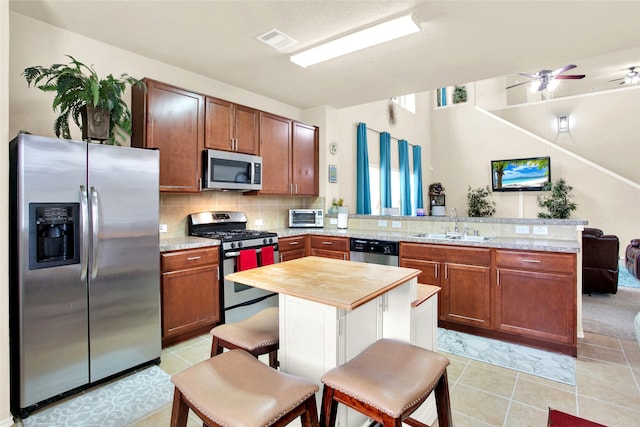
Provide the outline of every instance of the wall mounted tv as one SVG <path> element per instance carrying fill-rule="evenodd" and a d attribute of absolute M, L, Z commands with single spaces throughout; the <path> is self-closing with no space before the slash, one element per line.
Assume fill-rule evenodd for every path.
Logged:
<path fill-rule="evenodd" d="M 495 160 L 491 161 L 492 183 L 492 187 L 493 191 L 540 191 L 551 181 L 550 166 L 550 157 L 536 157 L 517 159 Z"/>

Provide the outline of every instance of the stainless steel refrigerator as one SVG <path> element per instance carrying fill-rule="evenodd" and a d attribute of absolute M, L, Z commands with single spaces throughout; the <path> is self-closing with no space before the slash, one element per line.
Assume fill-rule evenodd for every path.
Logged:
<path fill-rule="evenodd" d="M 10 281 L 11 403 L 14 414 L 24 417 L 39 407 L 125 371 L 159 361 L 161 347 L 159 269 L 159 155 L 158 151 L 104 145 L 44 137 L 21 133 L 10 144 Z"/>

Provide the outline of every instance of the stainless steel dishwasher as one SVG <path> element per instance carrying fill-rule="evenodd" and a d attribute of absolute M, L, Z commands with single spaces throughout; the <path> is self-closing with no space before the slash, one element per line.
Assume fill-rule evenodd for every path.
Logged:
<path fill-rule="evenodd" d="M 399 266 L 399 243 L 396 241 L 390 241 L 370 239 L 350 238 L 350 260 L 357 262 L 364 262 L 383 265 L 395 266 Z"/>

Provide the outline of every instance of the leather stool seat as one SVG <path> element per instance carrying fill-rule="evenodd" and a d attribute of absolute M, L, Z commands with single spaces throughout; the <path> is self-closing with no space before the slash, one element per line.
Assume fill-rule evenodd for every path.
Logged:
<path fill-rule="evenodd" d="M 189 408 L 193 410 L 203 421 L 206 426 L 231 426 L 238 427 L 283 426 L 301 416 L 302 426 L 318 426 L 317 409 L 315 396 L 318 386 L 309 380 L 291 375 L 272 369 L 243 350 L 235 349 L 199 363 L 172 376 L 171 380 L 175 386 L 171 423 L 171 427 L 181 427 L 186 425 Z"/>
<path fill-rule="evenodd" d="M 257 357 L 260 355 L 269 353 L 269 363 L 271 367 L 277 368 L 277 351 L 279 347 L 279 312 L 277 307 L 269 307 L 246 319 L 238 322 L 216 326 L 209 332 L 213 337 L 211 351 L 212 357 L 223 352 L 223 348 L 232 349 L 243 349 Z"/>
<path fill-rule="evenodd" d="M 447 427 L 451 425 L 451 414 L 446 369 L 450 360 L 437 353 L 402 342 L 388 339 L 381 339 L 367 348 L 348 362 L 327 372 L 321 379 L 324 384 L 322 409 L 320 423 L 324 426 L 335 426 L 337 404 L 342 403 L 366 415 L 385 426 L 400 426 L 403 420 L 412 425 L 421 425 L 417 420 L 410 419 L 410 414 L 416 410 L 435 389 L 439 427 Z"/>

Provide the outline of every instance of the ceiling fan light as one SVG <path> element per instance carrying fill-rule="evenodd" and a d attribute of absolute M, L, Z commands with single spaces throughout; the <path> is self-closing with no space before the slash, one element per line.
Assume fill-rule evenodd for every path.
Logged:
<path fill-rule="evenodd" d="M 548 84 L 547 87 L 549 91 L 553 91 L 554 90 L 558 87 L 559 83 L 559 80 L 555 79 L 551 79 Z"/>
<path fill-rule="evenodd" d="M 542 84 L 542 82 L 541 81 L 536 79 L 531 82 L 531 84 L 529 88 L 529 92 L 532 93 L 536 93 L 540 88 Z"/>

